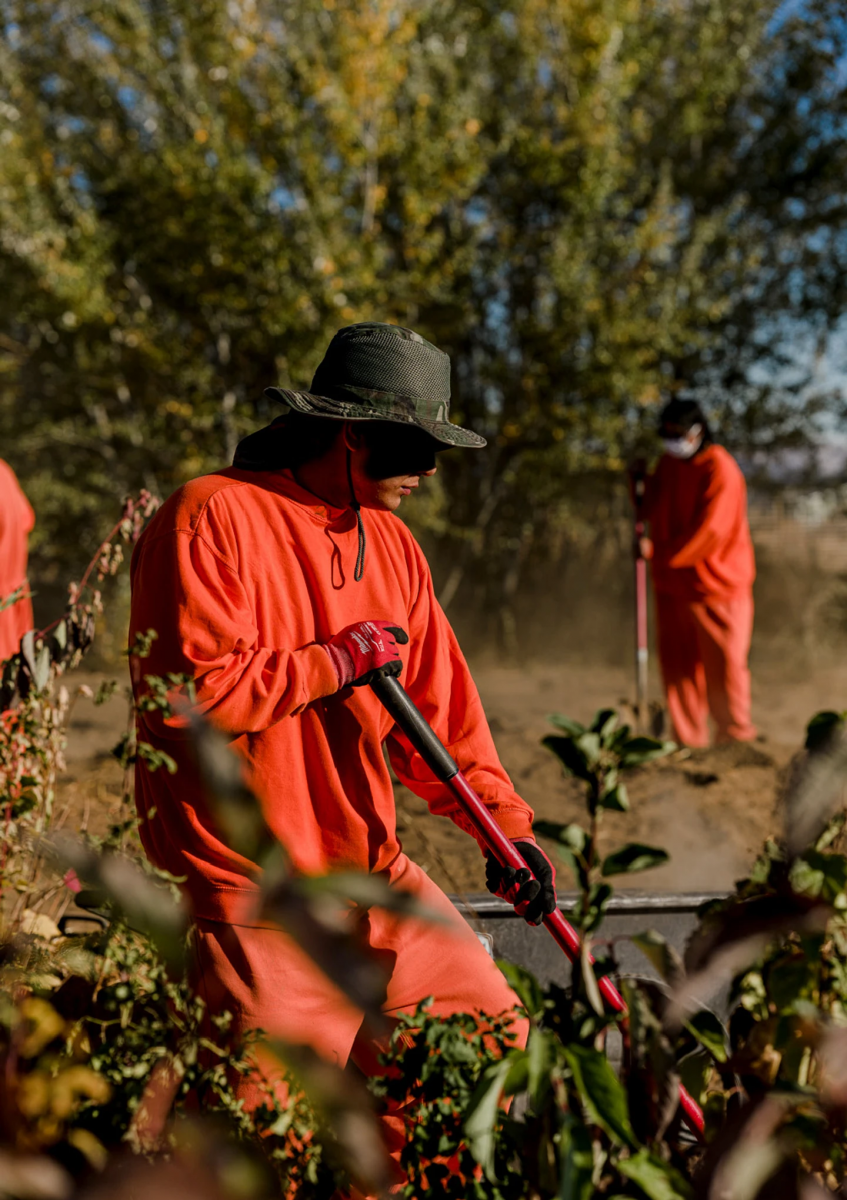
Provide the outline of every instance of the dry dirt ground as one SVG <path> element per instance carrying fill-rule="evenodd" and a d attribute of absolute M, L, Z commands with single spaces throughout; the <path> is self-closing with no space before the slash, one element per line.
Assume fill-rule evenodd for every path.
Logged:
<path fill-rule="evenodd" d="M 756 743 L 681 753 L 629 775 L 630 813 L 608 815 L 604 822 L 606 847 L 633 839 L 664 847 L 671 855 L 670 863 L 631 880 L 640 888 L 652 891 L 694 891 L 727 889 L 748 868 L 767 834 L 780 832 L 779 797 L 790 761 L 800 747 L 807 718 L 820 708 L 847 708 L 847 662 L 788 677 L 785 665 L 775 661 L 754 671 L 754 714 L 763 738 Z M 556 760 L 539 744 L 547 728 L 546 715 L 557 710 L 579 720 L 588 720 L 598 708 L 617 704 L 631 692 L 631 674 L 623 668 L 568 665 L 491 666 L 481 662 L 472 664 L 500 755 L 516 786 L 540 818 L 557 821 L 581 820 L 584 812 L 579 784 L 563 778 Z M 126 701 L 119 693 L 101 708 L 82 698 L 76 703 L 70 730 L 67 779 L 62 788 L 70 825 L 98 830 L 120 815 L 121 774 L 108 753 L 126 725 Z M 483 863 L 474 842 L 445 819 L 429 816 L 425 803 L 397 784 L 398 824 L 405 849 L 450 893 L 484 891 Z M 573 885 L 563 869 L 559 886 L 565 890 Z M 96 684 L 97 678 L 81 675 L 72 681 Z"/>

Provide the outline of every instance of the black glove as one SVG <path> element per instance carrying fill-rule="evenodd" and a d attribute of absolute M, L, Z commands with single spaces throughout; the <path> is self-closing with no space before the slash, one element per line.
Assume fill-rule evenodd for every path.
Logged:
<path fill-rule="evenodd" d="M 538 844 L 531 838 L 512 839 L 513 844 L 525 860 L 529 869 L 515 870 L 511 868 L 504 868 L 490 852 L 486 850 L 486 884 L 489 891 L 513 904 L 521 916 L 530 924 L 539 925 L 545 916 L 555 911 L 557 904 L 555 867 Z"/>

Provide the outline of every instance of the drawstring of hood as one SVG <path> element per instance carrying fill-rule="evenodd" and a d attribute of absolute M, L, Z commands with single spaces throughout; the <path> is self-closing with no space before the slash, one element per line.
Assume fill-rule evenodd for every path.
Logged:
<path fill-rule="evenodd" d="M 364 571 L 366 546 L 366 536 L 359 502 L 356 496 L 352 478 L 351 457 L 351 451 L 348 446 L 346 453 L 346 466 L 351 498 L 351 507 L 356 516 L 358 535 L 358 550 L 354 573 L 354 581 L 358 582 L 362 579 Z"/>
<path fill-rule="evenodd" d="M 302 487 L 295 467 L 280 467 L 281 450 L 284 446 L 286 417 L 277 418 L 270 426 L 250 435 L 239 443 L 234 458 L 233 466 L 241 470 L 254 471 L 288 470 L 297 484 Z M 358 534 L 358 548 L 353 580 L 360 583 L 364 572 L 366 548 L 366 535 L 359 502 L 355 492 L 352 476 L 351 451 L 349 446 L 346 450 L 346 467 L 350 498 L 350 507 L 355 514 Z M 281 447 L 274 444 L 277 438 L 282 443 Z"/>

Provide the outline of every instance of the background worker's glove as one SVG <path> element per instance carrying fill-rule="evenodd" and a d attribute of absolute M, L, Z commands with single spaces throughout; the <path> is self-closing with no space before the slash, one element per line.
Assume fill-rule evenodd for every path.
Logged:
<path fill-rule="evenodd" d="M 409 638 L 405 631 L 397 625 L 383 621 L 363 621 L 347 627 L 323 645 L 331 659 L 339 680 L 339 689 L 349 686 L 357 687 L 369 684 L 379 675 L 399 676 L 403 666 L 397 651 L 397 645 L 407 645 Z"/>
<path fill-rule="evenodd" d="M 557 905 L 555 868 L 541 847 L 531 838 L 511 839 L 516 848 L 525 860 L 530 870 L 504 868 L 490 852 L 486 851 L 486 884 L 489 891 L 513 904 L 528 923 L 539 925 L 545 916 L 555 911 Z M 530 879 L 530 871 L 536 878 Z"/>

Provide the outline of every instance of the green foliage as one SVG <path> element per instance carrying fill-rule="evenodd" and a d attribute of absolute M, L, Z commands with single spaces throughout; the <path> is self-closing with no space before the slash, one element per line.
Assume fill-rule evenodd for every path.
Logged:
<path fill-rule="evenodd" d="M 523 1195 L 523 1179 L 501 1137 L 505 1116 L 500 1107 L 500 1097 L 513 1062 L 507 1055 L 512 1038 L 508 1019 L 488 1017 L 482 1030 L 476 1017 L 466 1013 L 434 1018 L 428 1013 L 429 1000 L 411 1014 L 401 1014 L 383 1062 L 391 1070 L 371 1081 L 372 1090 L 389 1110 L 414 1107 L 414 1122 L 399 1161 L 408 1177 L 401 1194 L 409 1200 L 416 1200 L 424 1195 L 457 1197 L 484 1196 L 499 1200 Z M 480 1179 L 477 1163 L 484 1164 L 490 1186 Z"/>
<path fill-rule="evenodd" d="M 633 735 L 629 726 L 621 723 L 616 710 L 604 709 L 599 711 L 588 728 L 561 714 L 554 714 L 548 719 L 562 734 L 545 736 L 542 743 L 557 757 L 566 773 L 584 782 L 589 822 L 588 829 L 574 823 L 563 825 L 551 822 L 535 822 L 535 833 L 556 839 L 561 856 L 570 868 L 582 893 L 575 919 L 587 933 L 596 928 L 611 897 L 611 889 L 593 878 L 599 860 L 597 844 L 602 811 L 627 811 L 629 803 L 626 788 L 620 777 L 621 773 L 672 753 L 676 748 L 674 743 Z M 630 843 L 607 855 L 602 861 L 600 873 L 605 876 L 651 869 L 668 860 L 666 852 L 658 848 Z"/>
<path fill-rule="evenodd" d="M 27 585 L 22 585 L 8 595 L 0 598 L 0 613 L 14 605 L 21 599 L 32 595 L 29 591 Z"/>
<path fill-rule="evenodd" d="M 638 843 L 629 843 L 604 858 L 601 868 L 601 875 L 608 876 L 618 874 L 625 874 L 649 869 L 659 866 L 669 861 L 669 855 L 663 849 L 649 846 Z"/>
<path fill-rule="evenodd" d="M 624 812 L 629 805 L 625 787 L 619 780 L 619 771 L 639 766 L 673 752 L 676 748 L 674 743 L 633 735 L 629 726 L 621 723 L 616 710 L 604 709 L 599 711 L 588 728 L 558 713 L 549 717 L 550 723 L 562 731 L 562 735 L 549 735 L 541 741 L 560 761 L 566 773 L 586 782 L 590 816 L 594 816 L 601 807 Z"/>
<path fill-rule="evenodd" d="M 591 1123 L 600 1126 L 617 1145 L 631 1148 L 637 1143 L 630 1123 L 625 1092 L 603 1053 L 588 1047 L 573 1046 L 565 1049 L 565 1055 L 573 1077 L 573 1082 L 585 1105 Z"/>
<path fill-rule="evenodd" d="M 651 1200 L 675 1200 L 679 1197 L 691 1196 L 691 1190 L 681 1175 L 659 1156 L 641 1148 L 632 1158 L 619 1163 L 620 1174 L 635 1183 L 643 1194 Z"/>
<path fill-rule="evenodd" d="M 720 1021 L 714 1014 L 707 1010 L 702 1010 L 691 1017 L 685 1027 L 712 1056 L 719 1063 L 725 1063 L 727 1059 L 726 1032 Z"/>
<path fill-rule="evenodd" d="M 553 720 L 575 752 L 566 759 L 586 781 L 586 798 L 593 824 L 591 833 L 579 826 L 536 826 L 536 831 L 557 832 L 582 890 L 576 916 L 586 938 L 569 993 L 554 985 L 545 992 L 529 972 L 507 963 L 500 965 L 531 1019 L 526 1047 L 509 1045 L 507 1020 L 487 1017 L 481 1026 L 465 1017 L 434 1018 L 423 1009 L 402 1018 L 384 1063 L 388 1071 L 374 1086 L 379 1096 L 399 1106 L 413 1105 L 414 1125 L 400 1161 L 409 1174 L 403 1195 L 422 1199 L 435 1195 L 521 1200 L 601 1194 L 688 1197 L 691 1192 L 680 1171 L 687 1153 L 676 1145 L 653 1149 L 658 1123 L 634 1118 L 641 1098 L 670 1085 L 674 1063 L 699 1044 L 687 1029 L 671 1040 L 664 1033 L 651 996 L 634 986 L 639 1019 L 628 1025 L 602 1003 L 596 976 L 614 969 L 612 960 L 592 963 L 588 936 L 598 928 L 613 891 L 608 883 L 595 878 L 596 820 L 608 773 L 616 772 L 623 753 L 652 754 L 659 744 L 631 746 L 630 730 L 619 728 L 615 712 L 600 712 L 589 730 L 562 716 Z M 622 1082 L 606 1057 L 603 1042 L 618 1026 L 626 1032 L 630 1064 L 628 1078 Z M 507 1104 L 520 1096 L 513 1114 Z"/>
<path fill-rule="evenodd" d="M 114 920 L 102 933 L 50 948 L 54 970 L 66 960 L 67 966 L 48 993 L 8 1003 L 0 1010 L 0 1059 L 4 1064 L 13 1105 L 4 1138 L 20 1149 L 39 1150 L 72 1148 L 98 1169 L 127 1141 L 134 1150 L 161 1150 L 167 1124 L 195 1108 L 199 1097 L 207 1118 L 218 1117 L 226 1134 L 259 1151 L 258 1130 L 262 1130 L 261 1157 L 273 1167 L 282 1187 L 301 1187 L 300 1196 L 329 1195 L 339 1177 L 328 1166 L 314 1111 L 303 1095 L 295 1092 L 284 1104 L 262 1081 L 255 1054 L 261 1031 L 240 1042 L 231 1036 L 229 1013 L 208 1013 L 184 975 L 169 971 L 149 938 Z M 264 1095 L 255 1113 L 245 1113 L 232 1088 L 237 1075 L 253 1078 Z M 22 966 L 7 954 L 5 973 L 7 983 Z"/>
<path fill-rule="evenodd" d="M 631 1099 L 602 1050 L 596 1049 L 597 1027 L 574 1028 L 574 1002 L 554 987 L 544 995 L 540 1023 L 531 1027 L 525 1049 L 512 1046 L 506 1019 L 485 1017 L 482 1027 L 470 1016 L 433 1017 L 423 1004 L 416 1013 L 402 1017 L 384 1061 L 387 1074 L 370 1082 L 382 1102 L 406 1107 L 415 1120 L 400 1162 L 410 1176 L 400 1195 L 420 1200 L 442 1195 L 486 1200 L 551 1200 L 555 1197 L 600 1194 L 641 1196 L 642 1191 L 630 1192 L 628 1180 L 634 1180 L 647 1195 L 687 1198 L 691 1192 L 679 1169 L 684 1160 L 677 1148 L 673 1163 L 641 1141 L 630 1118 Z M 509 981 L 524 985 L 538 1001 L 538 984 L 511 967 Z M 519 1096 L 519 1112 L 508 1107 Z"/>
<path fill-rule="evenodd" d="M 748 877 L 738 883 L 734 896 L 704 907 L 700 925 L 685 954 L 689 981 L 677 985 L 678 1016 L 697 1003 L 699 997 L 731 980 L 729 1034 L 705 1011 L 693 1012 L 685 1024 L 709 1053 L 716 1069 L 705 1103 L 711 1136 L 716 1137 L 732 1105 L 769 1098 L 773 1114 L 758 1133 L 744 1123 L 738 1134 L 740 1151 L 758 1143 L 757 1156 L 768 1166 L 757 1187 L 786 1163 L 792 1172 L 813 1173 L 828 1188 L 835 1188 L 844 1175 L 847 1146 L 844 1134 L 843 1027 L 847 1004 L 847 974 L 844 969 L 847 938 L 847 854 L 833 846 L 845 826 L 845 814 L 839 811 L 812 846 L 793 856 L 783 845 L 770 841 Z"/>

